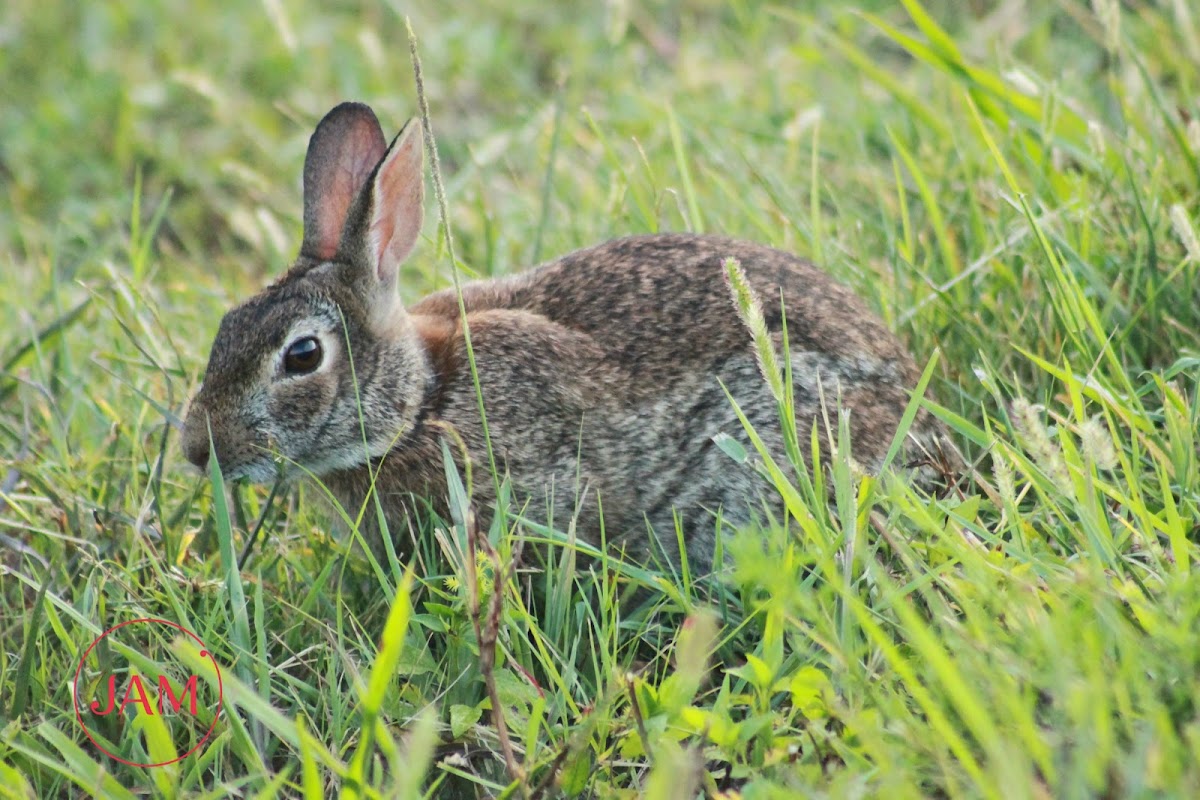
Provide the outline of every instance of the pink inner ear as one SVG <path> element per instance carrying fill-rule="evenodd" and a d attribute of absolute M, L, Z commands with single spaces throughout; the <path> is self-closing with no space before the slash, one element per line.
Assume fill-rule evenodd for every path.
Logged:
<path fill-rule="evenodd" d="M 381 167 L 376 177 L 373 213 L 370 232 L 377 276 L 382 283 L 389 283 L 395 279 L 399 266 L 411 251 L 420 232 L 423 214 L 423 180 L 421 168 L 421 137 L 419 129 L 408 133 Z"/>
<path fill-rule="evenodd" d="M 313 233 L 314 255 L 323 260 L 331 259 L 335 256 L 349 209 L 378 160 L 375 152 L 365 152 L 359 149 L 362 145 L 347 144 L 355 149 L 340 164 L 335 173 L 330 176 L 321 203 L 320 212 L 315 219 L 316 229 Z"/>
<path fill-rule="evenodd" d="M 337 245 L 342 241 L 342 232 L 350 207 L 381 157 L 379 150 L 379 139 L 373 131 L 359 127 L 343 140 L 342 151 L 334 173 L 330 174 L 329 184 L 325 186 L 325 196 L 320 199 L 320 210 L 317 216 L 317 228 L 313 240 L 319 259 L 332 259 L 337 252 Z"/>
<path fill-rule="evenodd" d="M 336 254 L 349 210 L 386 150 L 386 141 L 373 112 L 362 104 L 345 103 L 331 111 L 318 126 L 311 139 L 305 163 L 304 182 L 304 254 L 322 260 L 332 259 Z"/>

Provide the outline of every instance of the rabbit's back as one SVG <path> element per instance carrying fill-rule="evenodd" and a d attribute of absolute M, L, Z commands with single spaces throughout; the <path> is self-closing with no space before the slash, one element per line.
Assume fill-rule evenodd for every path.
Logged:
<path fill-rule="evenodd" d="M 502 279 L 469 283 L 462 288 L 467 312 L 503 308 L 530 311 L 568 329 L 585 333 L 603 350 L 607 358 L 633 378 L 646 380 L 630 386 L 654 391 L 656 378 L 707 369 L 733 354 L 746 352 L 750 341 L 723 279 L 725 259 L 737 258 L 762 304 L 769 330 L 780 332 L 785 310 L 791 351 L 819 354 L 868 371 L 901 369 L 902 379 L 911 378 L 912 360 L 898 341 L 854 293 L 811 264 L 788 253 L 753 243 L 712 235 L 658 234 L 622 238 L 572 253 L 540 267 Z M 410 311 L 457 317 L 459 300 L 451 289 L 425 297 Z"/>

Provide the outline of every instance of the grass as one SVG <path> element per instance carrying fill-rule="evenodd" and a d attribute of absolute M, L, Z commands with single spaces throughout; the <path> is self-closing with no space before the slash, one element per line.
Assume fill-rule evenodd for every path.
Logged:
<path fill-rule="evenodd" d="M 0 686 L 0 793 L 13 797 L 429 796 L 744 797 L 1195 797 L 1200 788 L 1200 585 L 1194 574 L 1200 530 L 1200 105 L 1200 16 L 1186 2 L 966 2 L 550 4 L 340 4 L 161 0 L 143 4 L 11 0 L 0 13 L 0 315 Z M 862 294 L 930 367 L 930 386 L 974 473 L 961 494 L 930 501 L 896 480 L 859 477 L 844 459 L 815 471 L 794 459 L 770 471 L 789 516 L 726 543 L 737 568 L 718 586 L 581 555 L 562 533 L 517 523 L 471 532 L 463 490 L 454 521 L 421 520 L 411 577 L 391 558 L 374 570 L 327 523 L 310 485 L 268 504 L 265 490 L 233 488 L 186 470 L 174 429 L 222 311 L 284 267 L 299 243 L 299 172 L 311 124 L 340 99 L 366 99 L 394 130 L 416 109 L 402 13 L 417 32 L 463 275 L 496 275 L 622 233 L 686 229 L 735 233 L 812 257 Z M 96 751 L 73 718 L 71 684 L 79 656 L 105 627 L 142 616 L 164 616 L 197 633 L 222 664 L 225 703 L 212 742 L 174 767 L 130 768 Z M 433 222 L 401 279 L 407 301 L 451 282 L 443 239 Z M 130 756 L 180 746 L 149 723 L 136 735 L 105 731 Z M 212 678 L 194 647 L 169 641 L 142 661 L 177 660 Z M 512 575 L 511 552 L 524 539 L 543 540 L 542 557 Z M 239 570 L 235 561 L 261 518 L 262 541 Z"/>

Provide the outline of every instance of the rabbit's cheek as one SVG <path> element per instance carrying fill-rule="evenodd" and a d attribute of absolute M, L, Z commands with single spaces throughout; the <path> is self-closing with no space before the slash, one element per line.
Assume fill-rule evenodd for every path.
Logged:
<path fill-rule="evenodd" d="M 280 444 L 286 455 L 302 461 L 315 449 L 319 449 L 321 433 L 329 427 L 330 421 L 336 412 L 337 385 L 333 376 L 326 372 L 288 381 L 276 387 L 271 396 L 267 416 L 272 420 L 277 431 L 274 437 Z"/>

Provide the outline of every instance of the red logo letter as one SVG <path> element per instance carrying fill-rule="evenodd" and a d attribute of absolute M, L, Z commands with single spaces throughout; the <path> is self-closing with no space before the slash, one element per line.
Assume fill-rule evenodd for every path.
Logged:
<path fill-rule="evenodd" d="M 154 709 L 147 695 L 139 675 L 135 674 L 132 676 L 123 701 L 120 708 L 120 713 L 124 714 L 127 705 L 133 702 L 141 705 L 145 713 L 149 715 L 154 715 Z M 137 692 L 137 697 L 131 700 L 131 696 L 136 688 Z"/>
<path fill-rule="evenodd" d="M 189 711 L 194 716 L 197 712 L 197 676 L 193 675 L 189 677 L 179 697 L 176 697 L 166 676 L 159 675 L 159 710 L 161 714 L 166 712 L 162 701 L 166 698 L 174 712 L 179 714 L 183 699 L 190 694 Z"/>
<path fill-rule="evenodd" d="M 94 700 L 90 703 L 90 707 L 93 712 L 98 715 L 106 715 L 113 712 L 115 704 L 115 675 L 110 674 L 108 680 L 108 705 L 106 709 L 102 711 L 99 709 L 100 703 Z"/>

